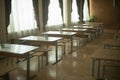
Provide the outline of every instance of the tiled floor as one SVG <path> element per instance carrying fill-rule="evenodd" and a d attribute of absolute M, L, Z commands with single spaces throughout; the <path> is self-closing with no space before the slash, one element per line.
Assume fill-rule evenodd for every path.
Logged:
<path fill-rule="evenodd" d="M 42 69 L 41 68 L 40 72 L 38 71 L 37 62 L 37 58 L 35 57 L 31 58 L 31 79 L 34 80 L 96 80 L 95 77 L 91 77 L 91 73 L 90 75 L 91 69 L 91 61 L 90 57 L 91 55 L 97 48 L 98 47 L 102 45 L 101 43 L 106 39 L 113 38 L 114 34 L 114 32 L 109 31 L 105 31 L 105 32 L 102 36 L 97 39 L 91 40 L 88 44 L 83 47 L 74 47 L 75 51 L 71 54 L 69 54 L 65 55 L 63 59 L 58 63 L 54 65 L 52 65 L 53 61 L 55 60 L 53 56 L 54 56 L 52 52 L 49 55 L 49 62 L 50 64 Z M 19 64 L 19 69 L 14 71 L 10 73 L 10 76 L 11 80 L 25 80 L 25 71 L 26 69 L 24 65 L 25 65 L 25 61 L 20 63 Z M 116 69 L 112 68 L 108 68 L 106 74 L 107 79 L 105 80 L 120 80 L 119 73 L 120 75 L 120 68 Z M 69 51 L 68 49 L 67 51 Z"/>

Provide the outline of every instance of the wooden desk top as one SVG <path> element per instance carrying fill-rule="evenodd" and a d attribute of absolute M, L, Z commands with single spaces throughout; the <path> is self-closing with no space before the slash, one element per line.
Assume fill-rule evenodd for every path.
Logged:
<path fill-rule="evenodd" d="M 55 45 L 57 42 L 58 41 L 62 39 L 62 37 L 57 37 L 43 36 L 29 36 L 21 38 L 18 40 L 28 41 L 26 43 L 30 45 L 37 45 L 35 46 L 42 45 Z"/>
<path fill-rule="evenodd" d="M 80 25 L 85 25 L 83 26 L 93 25 L 91 26 L 103 25 L 103 23 L 101 22 L 85 22 L 87 23 L 79 24 Z"/>
<path fill-rule="evenodd" d="M 88 30 L 89 29 L 82 29 L 81 27 L 81 29 L 69 28 L 62 28 L 62 31 L 66 31 L 77 32 L 84 32 Z"/>
<path fill-rule="evenodd" d="M 81 29 L 79 28 L 86 29 L 95 29 L 97 27 L 95 26 L 88 26 L 90 25 L 84 26 L 85 25 L 81 25 L 77 26 L 73 26 L 73 28 L 77 28 Z"/>
<path fill-rule="evenodd" d="M 57 37 L 68 38 L 72 38 L 72 35 L 73 37 L 76 33 L 77 32 L 73 32 L 63 31 L 50 31 L 42 33 L 45 35 Z"/>
<path fill-rule="evenodd" d="M 82 25 L 84 26 L 81 25 L 79 26 L 73 26 L 73 28 L 82 29 L 96 29 L 98 27 L 96 26 L 91 26 L 87 25 L 87 26 Z"/>
<path fill-rule="evenodd" d="M 114 45 L 120 45 L 120 40 L 110 39 L 108 39 L 104 41 L 103 44 L 107 44 Z"/>
<path fill-rule="evenodd" d="M 0 46 L 0 55 L 2 56 L 6 56 L 17 57 L 21 57 L 19 56 L 23 57 L 25 54 L 38 48 L 39 47 L 25 45 L 13 44 L 4 44 L 4 46 L 2 49 Z"/>
<path fill-rule="evenodd" d="M 91 56 L 91 58 L 103 60 L 107 60 L 120 61 L 120 49 L 105 49 L 101 47 L 102 48 L 98 48 Z"/>
<path fill-rule="evenodd" d="M 63 32 L 57 31 L 47 31 L 49 32 L 45 32 L 42 34 L 46 34 L 51 35 L 49 34 L 58 35 L 69 35 L 67 36 L 71 35 L 69 36 L 74 35 L 77 33 L 75 32 L 71 32 L 61 31 Z"/>
<path fill-rule="evenodd" d="M 25 37 L 19 39 L 21 40 L 34 41 L 38 41 L 51 42 L 57 41 L 63 38 L 61 37 L 49 37 L 48 35 L 47 39 L 45 36 L 29 36 Z"/>

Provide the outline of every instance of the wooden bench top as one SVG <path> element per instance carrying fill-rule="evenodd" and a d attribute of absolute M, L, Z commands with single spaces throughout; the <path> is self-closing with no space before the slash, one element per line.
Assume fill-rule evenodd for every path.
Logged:
<path fill-rule="evenodd" d="M 1 64 L 0 67 L 0 76 L 2 76 L 9 72 L 13 71 L 13 70 L 17 69 L 17 67 L 4 65 Z"/>

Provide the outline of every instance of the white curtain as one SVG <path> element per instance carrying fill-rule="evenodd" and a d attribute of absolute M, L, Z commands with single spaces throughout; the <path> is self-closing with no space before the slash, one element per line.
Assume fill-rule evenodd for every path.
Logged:
<path fill-rule="evenodd" d="M 77 8 L 77 4 L 76 0 L 73 0 L 72 3 L 72 7 L 71 20 L 72 23 L 77 23 L 79 21 L 79 17 Z"/>
<path fill-rule="evenodd" d="M 86 0 L 84 1 L 83 12 L 83 21 L 88 21 L 89 19 L 89 13 L 88 4 L 88 0 Z"/>
<path fill-rule="evenodd" d="M 11 9 L 10 22 L 10 26 L 9 24 L 8 29 L 9 37 L 15 38 L 24 36 L 33 34 L 34 33 L 36 28 L 37 28 L 36 22 L 34 16 L 35 16 L 34 13 L 33 4 L 32 0 L 12 0 L 12 9 L 11 7 L 12 11 Z"/>
<path fill-rule="evenodd" d="M 48 13 L 48 19 L 46 27 L 47 29 L 45 30 L 55 30 L 59 28 L 61 25 L 62 27 L 63 22 L 62 18 L 61 11 L 59 4 L 59 1 L 57 0 L 50 0 L 50 4 L 48 10 L 49 10 Z"/>

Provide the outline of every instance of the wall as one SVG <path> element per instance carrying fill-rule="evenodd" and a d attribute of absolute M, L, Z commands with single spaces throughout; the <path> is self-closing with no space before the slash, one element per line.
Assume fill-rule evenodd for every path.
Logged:
<path fill-rule="evenodd" d="M 38 0 L 39 4 L 38 2 L 39 15 L 40 25 L 40 32 L 42 33 L 44 31 L 43 28 L 43 22 L 42 15 L 43 17 L 42 12 L 42 0 Z M 39 32 L 38 30 L 38 34 L 41 34 Z"/>
<path fill-rule="evenodd" d="M 71 0 L 63 0 L 63 8 L 64 12 L 63 13 L 65 26 L 70 26 L 71 24 Z"/>
<path fill-rule="evenodd" d="M 119 28 L 120 30 L 120 0 L 116 0 L 116 4 L 117 5 L 113 6 L 113 0 L 90 0 L 90 15 L 95 15 L 96 17 L 96 22 L 103 22 L 105 24 L 105 28 L 111 28 L 114 29 L 112 28 L 117 29 Z"/>
<path fill-rule="evenodd" d="M 0 40 L 6 41 L 6 34 L 5 21 L 5 13 L 4 0 L 0 0 Z"/>

